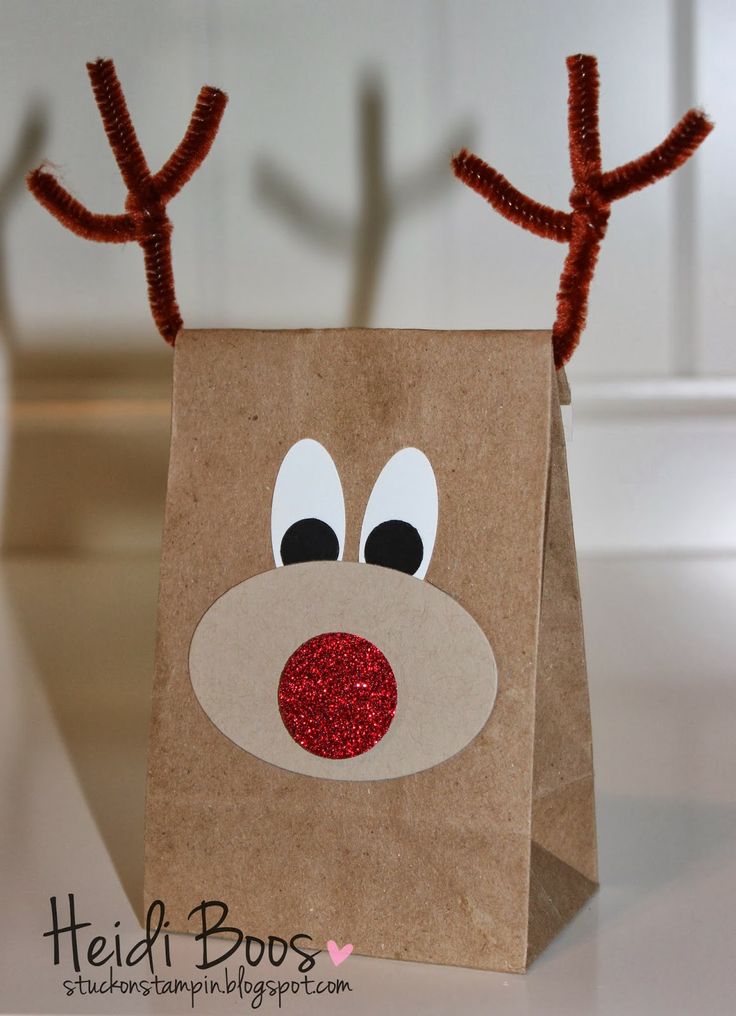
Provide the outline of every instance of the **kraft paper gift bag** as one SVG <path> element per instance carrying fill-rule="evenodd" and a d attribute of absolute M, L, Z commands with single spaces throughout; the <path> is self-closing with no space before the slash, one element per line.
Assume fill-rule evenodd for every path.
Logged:
<path fill-rule="evenodd" d="M 184 330 L 174 294 L 166 206 L 207 154 L 225 105 L 224 93 L 205 87 L 181 145 L 156 175 L 146 165 L 110 60 L 88 65 L 95 95 L 129 194 L 123 215 L 97 217 L 78 204 L 44 168 L 28 177 L 31 190 L 63 223 L 81 235 L 110 242 L 136 241 L 143 247 L 154 319 L 175 350 L 171 453 L 163 542 L 146 813 L 145 905 L 163 899 L 170 931 L 189 931 L 188 915 L 201 900 L 221 900 L 229 907 L 227 923 L 263 940 L 305 931 L 320 948 L 331 938 L 370 955 L 521 972 L 595 890 L 597 877 L 592 751 L 586 672 L 560 403 L 569 400 L 563 369 L 584 326 L 587 292 L 612 201 L 677 168 L 711 129 L 703 114 L 690 111 L 657 150 L 619 169 L 603 174 L 597 128 L 598 73 L 592 57 L 570 57 L 570 146 L 574 185 L 569 214 L 537 204 L 465 150 L 454 159 L 455 173 L 509 218 L 537 234 L 569 244 L 553 331 Z"/>
<path fill-rule="evenodd" d="M 332 938 L 369 955 L 520 970 L 595 889 L 595 829 L 589 713 L 579 603 L 558 397 L 549 333 L 358 331 L 289 332 L 183 331 L 176 346 L 171 458 L 163 553 L 147 813 L 146 897 L 165 899 L 171 927 L 184 929 L 194 901 L 214 897 L 230 906 L 228 921 L 260 937 L 306 927 L 318 945 Z M 289 732 L 298 721 L 281 700 L 292 653 L 325 633 L 348 633 L 379 649 L 389 663 L 396 709 L 352 690 L 353 674 L 305 708 L 313 727 Z M 312 560 L 308 532 L 290 548 L 299 561 L 281 563 L 281 547 L 318 512 L 335 536 L 330 560 Z M 322 718 L 366 726 L 375 745 L 360 754 L 342 730 L 331 739 Z M 399 567 L 416 548 L 417 570 L 411 575 Z M 316 672 L 325 664 L 317 646 L 309 659 Z M 374 543 L 389 522 L 398 532 Z M 372 546 L 384 563 L 370 563 Z"/>

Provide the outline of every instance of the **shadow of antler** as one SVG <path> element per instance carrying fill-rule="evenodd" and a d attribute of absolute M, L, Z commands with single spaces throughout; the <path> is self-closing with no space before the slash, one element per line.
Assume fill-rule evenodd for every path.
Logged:
<path fill-rule="evenodd" d="M 17 343 L 17 328 L 8 283 L 8 258 L 3 236 L 10 211 L 24 189 L 25 176 L 30 166 L 37 161 L 48 131 L 48 120 L 45 107 L 38 101 L 29 107 L 16 140 L 14 149 L 0 177 L 0 344 L 11 352 Z"/>
<path fill-rule="evenodd" d="M 451 179 L 447 169 L 448 155 L 473 135 L 472 127 L 466 123 L 459 126 L 439 151 L 422 166 L 407 173 L 394 182 L 389 179 L 385 155 L 385 97 L 380 81 L 373 73 L 364 78 L 358 94 L 359 164 L 359 200 L 357 213 L 351 218 L 315 199 L 307 193 L 298 178 L 289 176 L 268 159 L 260 160 L 256 167 L 256 191 L 266 204 L 309 240 L 331 253 L 352 258 L 353 266 L 351 290 L 347 314 L 348 326 L 369 326 L 375 307 L 378 285 L 390 233 L 397 219 L 422 209 L 446 189 Z"/>

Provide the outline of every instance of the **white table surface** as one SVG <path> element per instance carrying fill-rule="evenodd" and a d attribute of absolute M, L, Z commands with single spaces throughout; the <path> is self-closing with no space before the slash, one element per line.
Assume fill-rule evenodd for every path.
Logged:
<path fill-rule="evenodd" d="M 354 989 L 349 996 L 285 997 L 282 1011 L 293 1014 L 545 1014 L 623 1014 L 716 1016 L 736 1012 L 736 748 L 736 558 L 585 559 L 581 565 L 594 728 L 602 890 L 523 977 L 351 956 L 338 970 Z M 4 1013 L 187 1013 L 188 999 L 65 998 L 44 931 L 50 927 L 49 896 L 75 892 L 80 919 L 91 920 L 107 935 L 117 919 L 126 944 L 141 937 L 129 899 L 140 898 L 146 736 L 158 568 L 154 556 L 39 557 L 10 557 L 0 564 L 0 668 L 3 696 L 0 711 L 3 791 L 0 818 L 3 837 L 0 1008 Z M 195 976 L 193 940 L 177 936 L 173 948 L 175 976 Z M 196 1007 L 202 1013 L 251 1011 L 248 1002 L 211 998 Z M 319 959 L 317 974 L 336 976 L 326 956 Z M 265 999 L 259 1012 L 278 1012 L 274 1000 Z"/>

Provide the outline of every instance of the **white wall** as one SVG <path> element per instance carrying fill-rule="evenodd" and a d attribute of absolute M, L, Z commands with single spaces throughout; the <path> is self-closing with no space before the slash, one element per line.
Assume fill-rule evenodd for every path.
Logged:
<path fill-rule="evenodd" d="M 736 355 L 734 279 L 736 202 L 736 7 L 728 0 L 506 0 L 396 0 L 286 2 L 282 0 L 124 0 L 3 0 L 0 19 L 0 321 L 7 344 L 22 352 L 41 348 L 152 349 L 159 340 L 149 319 L 138 247 L 96 247 L 63 231 L 22 191 L 21 172 L 44 157 L 57 164 L 72 191 L 96 211 L 120 211 L 124 193 L 92 100 L 83 63 L 100 55 L 114 56 L 144 148 L 156 168 L 179 140 L 200 83 L 217 83 L 231 94 L 221 134 L 206 164 L 172 205 L 177 286 L 187 325 L 286 326 L 346 324 L 356 279 L 351 229 L 361 206 L 360 123 L 383 141 L 385 178 L 395 206 L 369 317 L 373 325 L 440 327 L 549 327 L 564 247 L 532 237 L 502 220 L 452 178 L 446 164 L 451 151 L 466 142 L 537 199 L 565 208 L 571 183 L 567 161 L 565 55 L 582 50 L 598 55 L 602 80 L 601 125 L 605 166 L 625 161 L 657 143 L 690 104 L 703 104 L 718 125 L 694 161 L 674 177 L 615 206 L 591 297 L 589 325 L 570 371 L 578 407 L 571 462 L 581 545 L 592 550 L 736 548 L 732 518 Z M 675 495 L 695 475 L 703 511 Z M 634 487 L 642 493 L 643 525 L 622 492 Z"/>

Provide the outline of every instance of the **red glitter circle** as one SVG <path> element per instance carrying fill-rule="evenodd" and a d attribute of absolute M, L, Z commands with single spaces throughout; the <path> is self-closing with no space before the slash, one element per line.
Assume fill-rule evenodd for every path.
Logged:
<path fill-rule="evenodd" d="M 367 640 L 352 633 L 323 633 L 306 641 L 293 653 L 284 667 L 279 684 L 278 699 L 282 720 L 292 738 L 308 752 L 326 758 L 337 759 L 350 758 L 367 752 L 385 735 L 395 715 L 397 699 L 397 685 L 391 666 L 382 652 Z"/>

